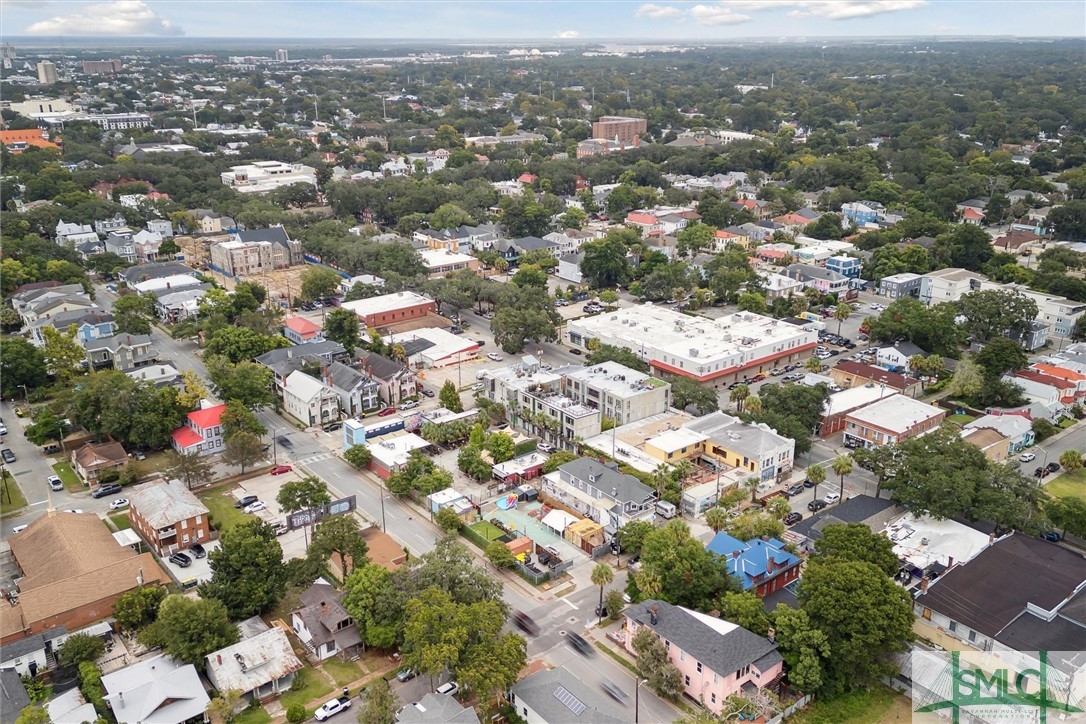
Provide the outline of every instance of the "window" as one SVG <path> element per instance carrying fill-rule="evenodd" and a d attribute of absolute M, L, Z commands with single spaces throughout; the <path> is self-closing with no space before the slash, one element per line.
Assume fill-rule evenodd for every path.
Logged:
<path fill-rule="evenodd" d="M 688 687 L 691 685 L 691 681 L 689 675 L 685 675 L 684 678 L 685 686 Z"/>
<path fill-rule="evenodd" d="M 702 673 L 703 668 L 701 662 L 697 662 L 696 666 L 696 670 L 698 673 Z"/>
<path fill-rule="evenodd" d="M 685 651 L 680 651 L 680 661 L 685 661 Z"/>
<path fill-rule="evenodd" d="M 952 633 L 956 632 L 957 624 L 955 621 L 951 621 L 948 626 L 948 630 Z"/>
<path fill-rule="evenodd" d="M 188 522 L 187 520 L 182 520 L 181 523 L 181 529 L 183 530 L 187 529 L 188 525 L 187 526 Z"/>
<path fill-rule="evenodd" d="M 712 693 L 711 696 L 711 703 L 715 704 L 717 700 L 717 696 L 716 693 Z"/>

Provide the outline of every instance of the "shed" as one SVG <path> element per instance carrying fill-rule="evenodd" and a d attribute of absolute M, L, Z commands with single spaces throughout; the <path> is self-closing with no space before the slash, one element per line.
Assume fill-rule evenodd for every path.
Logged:
<path fill-rule="evenodd" d="M 533 541 L 528 536 L 522 536 L 505 544 L 517 559 L 524 560 L 525 555 L 531 554 L 534 547 Z"/>
<path fill-rule="evenodd" d="M 564 535 L 565 539 L 590 555 L 594 549 L 605 543 L 605 536 L 603 526 L 589 519 L 575 521 L 567 526 Z"/>

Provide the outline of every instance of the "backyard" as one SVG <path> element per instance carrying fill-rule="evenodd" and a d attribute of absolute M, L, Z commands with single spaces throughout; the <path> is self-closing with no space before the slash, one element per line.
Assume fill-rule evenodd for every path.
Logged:
<path fill-rule="evenodd" d="M 496 540 L 505 534 L 503 531 L 487 521 L 480 521 L 469 526 L 474 532 L 488 541 Z"/>
<path fill-rule="evenodd" d="M 792 724 L 876 724 L 895 721 L 907 722 L 912 719 L 911 703 L 907 698 L 886 687 L 878 687 L 867 691 L 859 691 L 829 700 L 816 700 L 806 708 L 795 713 L 788 721 Z"/>
<path fill-rule="evenodd" d="M 212 523 L 220 533 L 252 519 L 234 507 L 235 499 L 230 493 L 222 490 L 214 490 L 202 494 L 198 496 L 209 510 Z"/>

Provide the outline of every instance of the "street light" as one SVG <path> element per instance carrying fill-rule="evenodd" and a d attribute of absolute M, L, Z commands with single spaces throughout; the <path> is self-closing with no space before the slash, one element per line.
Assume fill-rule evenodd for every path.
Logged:
<path fill-rule="evenodd" d="M 643 684 L 648 682 L 648 679 L 642 679 L 638 681 L 635 687 L 635 724 L 638 724 L 639 720 L 639 689 Z"/>
<path fill-rule="evenodd" d="M 287 429 L 285 428 L 274 428 L 271 433 L 273 444 L 273 465 L 278 465 L 277 458 L 277 433 L 282 429 Z"/>
<path fill-rule="evenodd" d="M 383 490 L 379 490 L 382 522 L 381 525 L 382 532 L 386 531 L 385 507 L 384 503 L 385 499 L 385 495 Z"/>
<path fill-rule="evenodd" d="M 1040 446 L 1035 445 L 1034 447 L 1039 450 L 1043 453 L 1040 469 L 1042 471 L 1040 476 L 1036 476 L 1039 481 L 1043 481 L 1044 473 L 1047 463 L 1048 451 L 1044 448 Z"/>

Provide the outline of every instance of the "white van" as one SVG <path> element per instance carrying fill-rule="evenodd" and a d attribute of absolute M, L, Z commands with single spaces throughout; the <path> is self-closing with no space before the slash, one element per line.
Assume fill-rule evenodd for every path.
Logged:
<path fill-rule="evenodd" d="M 678 511 L 674 505 L 666 501 L 657 501 L 655 509 L 656 514 L 666 519 L 670 519 L 676 516 Z"/>

